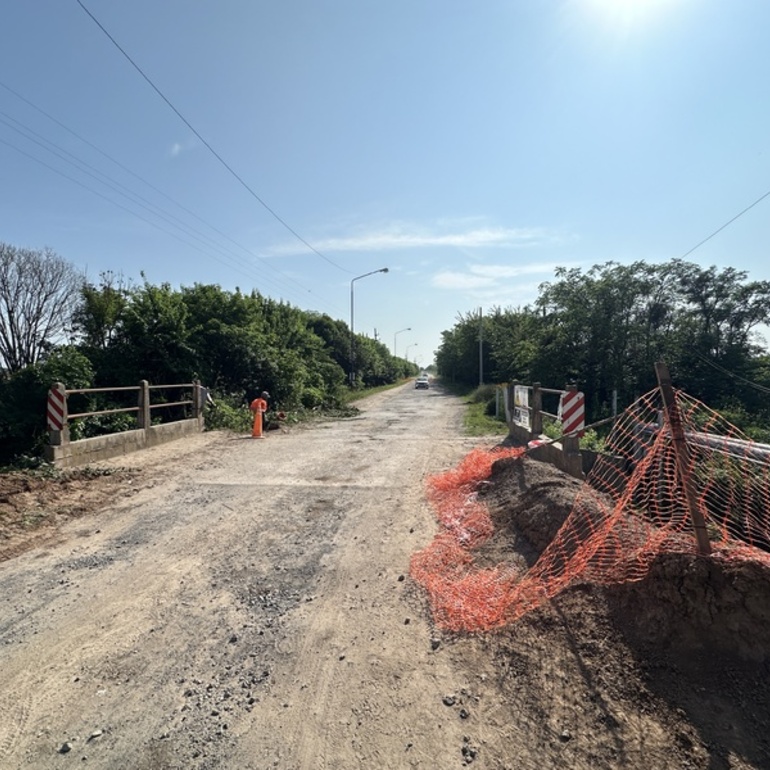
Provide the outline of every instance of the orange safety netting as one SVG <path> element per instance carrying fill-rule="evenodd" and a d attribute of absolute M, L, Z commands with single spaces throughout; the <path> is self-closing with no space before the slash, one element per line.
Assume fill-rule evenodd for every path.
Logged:
<path fill-rule="evenodd" d="M 428 479 L 428 495 L 443 528 L 430 545 L 412 557 L 410 573 L 427 591 L 436 622 L 448 630 L 487 630 L 508 624 L 577 581 L 607 585 L 642 580 L 658 553 L 698 553 L 683 478 L 690 484 L 690 499 L 704 518 L 714 559 L 756 559 L 770 566 L 770 447 L 753 442 L 717 413 L 681 392 L 674 393 L 684 433 L 682 453 L 684 473 L 678 470 L 672 434 L 664 418 L 660 394 L 657 389 L 640 398 L 618 418 L 597 461 L 578 494 L 569 517 L 535 564 L 524 573 L 510 564 L 484 570 L 474 565 L 473 550 L 493 533 L 492 519 L 476 494 L 479 484 L 490 476 L 494 461 L 507 457 L 521 457 L 526 449 L 474 450 L 456 468 Z"/>

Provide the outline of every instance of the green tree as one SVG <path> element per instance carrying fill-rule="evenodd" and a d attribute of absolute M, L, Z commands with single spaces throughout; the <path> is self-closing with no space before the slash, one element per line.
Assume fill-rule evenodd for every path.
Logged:
<path fill-rule="evenodd" d="M 154 286 L 145 281 L 143 285 L 130 291 L 128 298 L 114 342 L 115 352 L 119 355 L 121 381 L 135 382 L 143 378 L 155 384 L 163 384 L 188 381 L 194 370 L 194 352 L 189 344 L 187 322 L 187 309 L 179 292 L 172 290 L 169 284 Z"/>
<path fill-rule="evenodd" d="M 105 350 L 114 342 L 128 301 L 128 290 L 121 277 L 109 272 L 100 274 L 101 282 L 99 286 L 88 283 L 83 284 L 80 291 L 81 299 L 74 311 L 72 321 L 72 327 L 86 349 Z"/>
<path fill-rule="evenodd" d="M 484 319 L 484 338 L 488 341 L 492 375 L 497 382 L 517 380 L 558 388 L 573 380 L 586 394 L 589 416 L 602 417 L 609 411 L 613 393 L 617 392 L 621 406 L 655 386 L 655 361 L 666 360 L 678 386 L 716 408 L 733 403 L 751 404 L 757 415 L 764 412 L 758 390 L 749 386 L 746 381 L 765 382 L 767 353 L 758 343 L 755 328 L 770 321 L 770 282 L 748 281 L 745 273 L 729 268 L 721 271 L 675 260 L 655 265 L 640 262 L 624 265 L 610 262 L 584 270 L 557 268 L 554 279 L 541 285 L 535 305 L 515 310 L 494 310 Z M 477 331 L 478 315 L 459 316 L 454 328 L 443 333 L 436 365 L 443 376 L 473 385 L 478 366 Z"/>
<path fill-rule="evenodd" d="M 70 389 L 92 387 L 94 374 L 90 361 L 73 346 L 65 346 L 53 351 L 43 360 L 14 373 L 6 381 L 0 381 L 0 399 L 4 405 L 0 415 L 0 463 L 6 464 L 20 455 L 40 454 L 46 441 L 47 431 L 46 420 L 47 394 L 53 382 L 61 381 Z"/>
<path fill-rule="evenodd" d="M 485 372 L 490 372 L 492 359 L 490 341 L 494 336 L 491 331 L 495 322 L 488 318 L 480 318 L 479 313 L 458 314 L 456 325 L 453 329 L 442 332 L 442 342 L 436 354 L 436 362 L 438 373 L 449 381 L 476 386 L 479 382 L 479 335 L 482 322 L 484 326 L 482 334 L 482 364 Z"/>
<path fill-rule="evenodd" d="M 262 314 L 260 297 L 244 295 L 237 289 L 233 293 L 222 290 L 219 286 L 196 284 L 181 290 L 182 300 L 187 310 L 188 343 L 194 352 L 194 374 L 209 386 L 225 393 L 238 394 L 242 397 L 255 388 L 255 383 L 262 375 L 262 366 L 268 346 L 268 330 Z"/>

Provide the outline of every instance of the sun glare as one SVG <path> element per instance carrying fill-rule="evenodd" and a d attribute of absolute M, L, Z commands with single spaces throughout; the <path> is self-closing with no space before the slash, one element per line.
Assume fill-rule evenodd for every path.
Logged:
<path fill-rule="evenodd" d="M 668 7 L 672 6 L 676 0 L 585 0 L 585 4 L 594 15 L 598 17 L 605 26 L 618 30 L 624 33 L 629 33 L 638 27 L 645 26 L 653 21 Z"/>

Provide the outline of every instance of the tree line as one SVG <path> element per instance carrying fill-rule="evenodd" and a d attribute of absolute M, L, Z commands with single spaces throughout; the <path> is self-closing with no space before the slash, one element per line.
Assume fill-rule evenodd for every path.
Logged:
<path fill-rule="evenodd" d="M 681 260 L 651 265 L 642 261 L 627 265 L 609 262 L 585 270 L 558 268 L 553 280 L 541 284 L 536 301 L 522 308 L 494 309 L 483 316 L 470 312 L 459 316 L 454 327 L 444 333 L 435 361 L 440 376 L 469 386 L 479 383 L 479 355 L 486 382 L 540 382 L 544 387 L 561 388 L 574 382 L 585 394 L 588 420 L 598 420 L 611 414 L 614 393 L 620 409 L 657 385 L 654 364 L 661 359 L 669 365 L 675 385 L 706 403 L 755 437 L 770 440 L 770 357 L 760 332 L 770 321 L 770 281 L 750 281 L 746 272 L 733 269 L 704 268 Z"/>
<path fill-rule="evenodd" d="M 228 291 L 215 284 L 174 288 L 168 284 L 154 285 L 145 279 L 137 286 L 112 273 L 103 273 L 96 284 L 83 279 L 71 264 L 50 250 L 31 250 L 0 243 L 0 398 L 5 408 L 0 412 L 0 462 L 5 463 L 20 455 L 39 451 L 45 438 L 45 406 L 47 390 L 54 381 L 62 381 L 68 389 L 135 385 L 144 378 L 152 384 L 183 383 L 198 379 L 228 404 L 245 403 L 262 390 L 269 390 L 274 404 L 285 410 L 333 408 L 341 404 L 345 389 L 350 387 L 351 352 L 355 387 L 362 388 L 392 383 L 417 372 L 414 364 L 393 356 L 382 342 L 357 333 L 352 340 L 348 325 L 327 315 L 303 310 L 254 292 Z M 110 396 L 90 396 L 89 407 L 104 408 Z M 103 428 L 106 419 L 90 421 L 93 432 Z"/>

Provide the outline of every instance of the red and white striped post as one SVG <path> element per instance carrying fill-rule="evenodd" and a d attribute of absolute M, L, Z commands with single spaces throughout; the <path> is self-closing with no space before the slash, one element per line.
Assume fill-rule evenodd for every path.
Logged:
<path fill-rule="evenodd" d="M 585 399 L 583 393 L 572 388 L 561 395 L 559 410 L 562 424 L 562 433 L 573 435 L 578 438 L 584 436 L 585 420 Z"/>
<path fill-rule="evenodd" d="M 69 442 L 69 435 L 66 388 L 64 384 L 57 382 L 52 385 L 48 394 L 47 407 L 47 425 L 50 437 L 50 444 L 54 446 L 60 446 Z"/>

